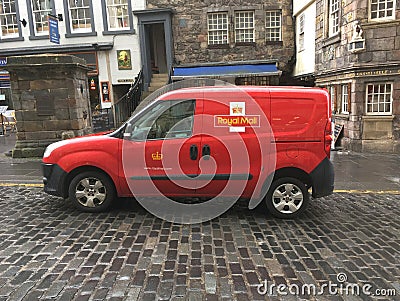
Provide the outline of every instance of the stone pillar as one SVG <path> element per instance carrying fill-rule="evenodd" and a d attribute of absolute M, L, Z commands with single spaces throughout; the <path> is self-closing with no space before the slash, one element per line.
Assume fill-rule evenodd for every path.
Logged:
<path fill-rule="evenodd" d="M 7 64 L 7 69 L 10 73 L 13 105 L 16 113 L 17 127 L 17 143 L 12 153 L 13 157 L 35 157 L 42 156 L 46 146 L 53 142 L 61 140 L 63 136 L 80 136 L 91 132 L 91 124 L 87 72 L 87 68 L 84 60 L 70 55 L 50 54 L 43 55 L 19 56 L 8 57 Z"/>

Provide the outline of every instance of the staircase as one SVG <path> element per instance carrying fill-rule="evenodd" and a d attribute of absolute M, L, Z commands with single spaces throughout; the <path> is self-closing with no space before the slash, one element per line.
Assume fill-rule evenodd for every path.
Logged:
<path fill-rule="evenodd" d="M 169 78 L 168 74 L 166 73 L 164 74 L 153 74 L 152 77 L 148 90 L 149 91 L 143 91 L 142 94 L 142 100 L 135 111 L 139 111 L 140 110 L 148 104 L 148 101 L 142 101 L 146 99 L 146 97 L 153 93 L 155 91 L 168 84 Z"/>

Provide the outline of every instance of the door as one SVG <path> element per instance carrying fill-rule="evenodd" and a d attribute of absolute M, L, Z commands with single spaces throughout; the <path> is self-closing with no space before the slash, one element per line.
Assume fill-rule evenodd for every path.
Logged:
<path fill-rule="evenodd" d="M 186 100 L 182 101 L 164 100 L 156 103 L 137 118 L 129 122 L 125 135 L 122 150 L 122 165 L 129 187 L 134 195 L 153 196 L 161 195 L 176 197 L 195 194 L 196 182 L 196 177 L 198 173 L 199 147 L 201 138 L 198 134 L 201 126 L 201 116 L 195 115 L 196 105 L 196 100 Z"/>

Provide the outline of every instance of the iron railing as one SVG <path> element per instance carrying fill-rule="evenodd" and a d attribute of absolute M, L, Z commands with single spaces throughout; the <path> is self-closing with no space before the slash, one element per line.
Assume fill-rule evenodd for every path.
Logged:
<path fill-rule="evenodd" d="M 134 82 L 127 93 L 115 102 L 113 106 L 114 114 L 114 123 L 115 127 L 118 127 L 130 117 L 140 102 L 141 100 L 143 88 L 143 68 L 139 73 Z"/>

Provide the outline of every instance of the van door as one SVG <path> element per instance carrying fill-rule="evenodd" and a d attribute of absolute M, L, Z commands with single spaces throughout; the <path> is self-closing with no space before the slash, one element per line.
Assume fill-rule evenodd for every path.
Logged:
<path fill-rule="evenodd" d="M 194 195 L 196 186 L 196 177 L 198 173 L 198 168 L 200 137 L 196 134 L 200 132 L 201 120 L 194 112 L 198 110 L 195 100 L 160 100 L 137 118 L 132 119 L 127 126 L 122 149 L 122 164 L 129 187 L 134 195 L 151 196 L 162 194 L 168 196 L 177 196 Z"/>
<path fill-rule="evenodd" d="M 259 139 L 264 139 L 258 133 L 264 111 L 247 93 L 236 95 L 232 93 L 205 96 L 203 102 L 203 119 L 202 136 L 200 149 L 199 176 L 197 194 L 202 196 L 241 197 L 251 197 L 259 177 L 262 166 L 260 143 Z M 268 94 L 263 105 L 268 113 L 269 101 Z"/>

